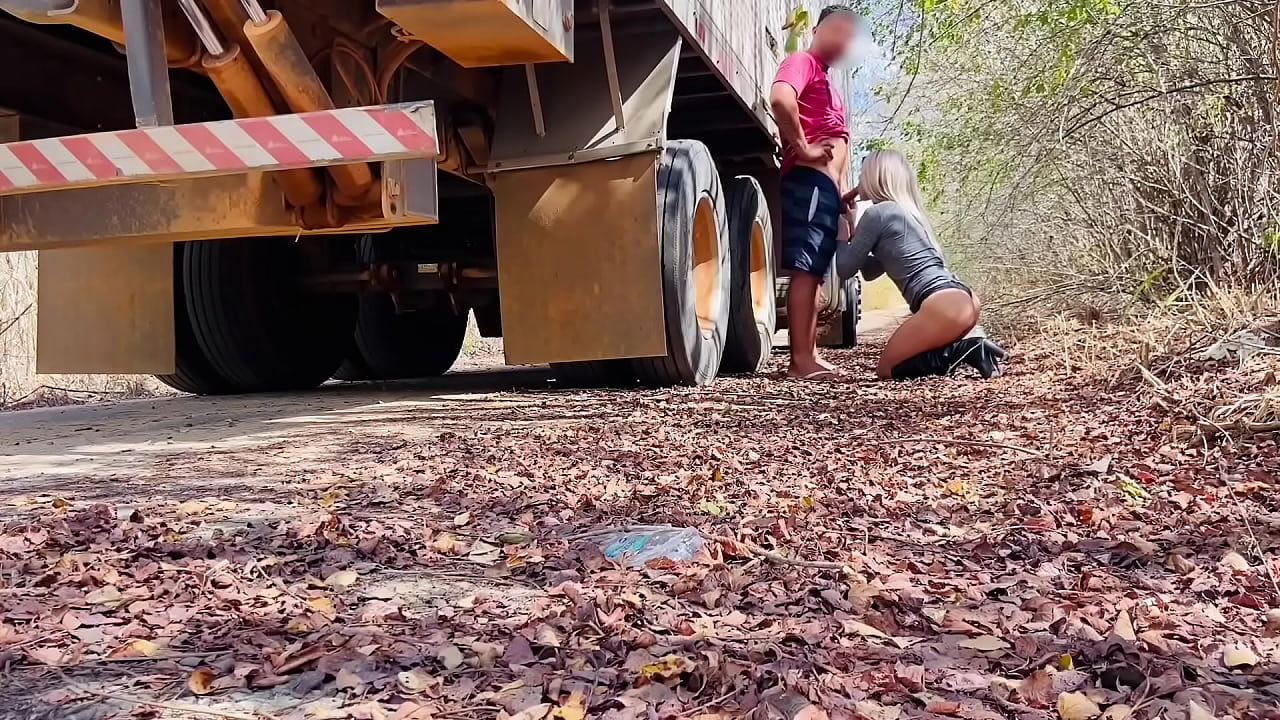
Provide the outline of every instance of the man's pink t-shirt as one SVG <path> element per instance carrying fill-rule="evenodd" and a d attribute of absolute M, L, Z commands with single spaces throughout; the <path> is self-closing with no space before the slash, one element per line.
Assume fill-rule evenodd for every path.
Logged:
<path fill-rule="evenodd" d="M 814 54 L 806 50 L 792 54 L 783 61 L 775 77 L 775 83 L 787 83 L 797 92 L 799 117 L 802 129 L 808 142 L 813 143 L 823 139 L 836 138 L 848 141 L 849 136 L 844 105 L 838 93 L 832 88 L 827 73 L 830 67 Z M 783 175 L 796 164 L 795 149 L 784 144 L 782 168 Z"/>

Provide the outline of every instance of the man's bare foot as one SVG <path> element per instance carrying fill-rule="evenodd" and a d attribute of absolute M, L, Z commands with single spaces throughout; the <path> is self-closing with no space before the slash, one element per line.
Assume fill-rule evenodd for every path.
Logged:
<path fill-rule="evenodd" d="M 812 373 L 801 375 L 788 372 L 787 379 L 794 380 L 828 382 L 835 382 L 840 380 L 840 376 L 834 372 L 820 369 Z"/>
<path fill-rule="evenodd" d="M 793 361 L 788 368 L 787 377 L 791 379 L 831 381 L 839 379 L 834 367 L 815 358 L 802 361 Z"/>
<path fill-rule="evenodd" d="M 815 361 L 818 366 L 828 371 L 835 372 L 837 367 L 823 358 L 815 354 Z"/>

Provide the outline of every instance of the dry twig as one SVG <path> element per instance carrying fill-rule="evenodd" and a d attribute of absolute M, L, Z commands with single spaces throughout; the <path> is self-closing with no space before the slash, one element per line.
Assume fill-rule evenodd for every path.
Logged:
<path fill-rule="evenodd" d="M 839 571 L 847 575 L 853 575 L 857 572 L 846 563 L 826 561 L 813 561 L 785 556 L 773 551 L 768 550 L 748 541 L 736 539 L 724 536 L 719 536 L 699 531 L 706 540 L 724 544 L 735 545 L 776 564 L 816 569 L 833 570 Z"/>
<path fill-rule="evenodd" d="M 901 444 L 928 443 L 948 444 L 1011 450 L 1042 458 L 1048 458 L 1047 453 L 1019 446 L 1001 443 L 950 438 L 932 437 L 910 437 L 908 438 L 895 438 L 872 441 L 872 444 L 879 446 Z"/>

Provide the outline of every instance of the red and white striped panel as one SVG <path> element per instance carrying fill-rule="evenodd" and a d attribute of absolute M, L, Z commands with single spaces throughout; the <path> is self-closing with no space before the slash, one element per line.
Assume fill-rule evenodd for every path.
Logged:
<path fill-rule="evenodd" d="M 100 133 L 0 144 L 0 195 L 200 176 L 221 175 L 328 165 L 435 157 L 438 153 L 434 108 L 430 101 L 406 104 L 359 108 Z"/>

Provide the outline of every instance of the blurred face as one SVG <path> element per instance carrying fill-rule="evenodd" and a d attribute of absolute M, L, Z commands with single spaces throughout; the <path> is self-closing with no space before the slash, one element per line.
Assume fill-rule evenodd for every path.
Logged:
<path fill-rule="evenodd" d="M 812 51 L 830 65 L 834 65 L 850 51 L 857 31 L 855 16 L 850 13 L 838 12 L 830 15 L 814 29 Z"/>

